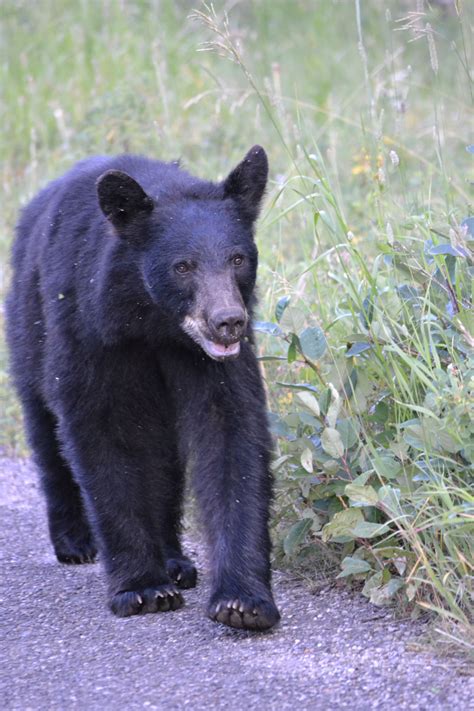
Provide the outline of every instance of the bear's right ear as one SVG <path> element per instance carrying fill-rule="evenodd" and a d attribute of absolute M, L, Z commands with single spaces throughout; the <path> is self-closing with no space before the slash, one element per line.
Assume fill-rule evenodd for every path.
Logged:
<path fill-rule="evenodd" d="M 138 182 L 126 173 L 118 170 L 109 170 L 101 175 L 96 183 L 99 204 L 103 213 L 116 229 L 124 228 L 130 223 L 141 213 L 150 213 L 154 207 L 153 201 L 145 192 Z"/>

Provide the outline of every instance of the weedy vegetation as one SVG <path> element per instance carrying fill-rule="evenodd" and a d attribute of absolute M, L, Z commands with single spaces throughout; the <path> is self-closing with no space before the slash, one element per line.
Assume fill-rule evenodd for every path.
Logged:
<path fill-rule="evenodd" d="M 473 118 L 473 7 L 471 3 L 345 1 L 249 2 L 203 4 L 191 13 L 189 3 L 130 0 L 126 2 L 5 2 L 2 6 L 0 71 L 4 97 L 0 143 L 4 205 L 0 219 L 0 287 L 4 293 L 8 279 L 7 253 L 18 208 L 43 184 L 78 159 L 92 153 L 134 151 L 170 160 L 182 155 L 186 166 L 202 175 L 224 174 L 246 148 L 258 141 L 266 147 L 272 163 L 272 182 L 259 231 L 260 267 L 259 352 L 268 387 L 272 427 L 276 437 L 274 534 L 276 561 L 297 567 L 316 578 L 318 572 L 360 584 L 363 594 L 379 606 L 395 601 L 408 610 L 434 611 L 441 639 L 472 651 L 474 493 L 474 358 L 473 275 L 474 221 L 471 196 L 474 148 L 469 133 Z M 0 392 L 4 399 L 1 445 L 9 452 L 23 452 L 18 408 L 8 384 L 5 349 L 2 344 Z"/>

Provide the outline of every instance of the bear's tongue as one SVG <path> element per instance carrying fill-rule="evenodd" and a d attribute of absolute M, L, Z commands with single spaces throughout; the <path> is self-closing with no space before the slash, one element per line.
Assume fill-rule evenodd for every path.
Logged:
<path fill-rule="evenodd" d="M 206 342 L 206 349 L 209 354 L 213 357 L 221 359 L 221 358 L 234 357 L 238 355 L 240 351 L 240 342 L 238 342 L 228 345 L 221 344 L 208 340 Z"/>

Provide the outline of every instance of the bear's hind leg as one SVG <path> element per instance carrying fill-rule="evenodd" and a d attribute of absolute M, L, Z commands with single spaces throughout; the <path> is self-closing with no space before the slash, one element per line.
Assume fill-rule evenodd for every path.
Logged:
<path fill-rule="evenodd" d="M 60 452 L 60 447 L 56 434 L 56 421 L 41 399 L 28 397 L 22 401 L 26 429 L 34 460 L 39 470 L 42 488 L 46 498 L 49 530 L 50 537 L 58 560 L 63 563 L 73 564 L 90 563 L 94 562 L 97 551 L 86 514 L 79 486 L 74 480 L 70 469 Z"/>

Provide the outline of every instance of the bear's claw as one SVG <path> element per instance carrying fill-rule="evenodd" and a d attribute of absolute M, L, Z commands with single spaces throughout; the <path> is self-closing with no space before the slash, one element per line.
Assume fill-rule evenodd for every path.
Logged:
<path fill-rule="evenodd" d="M 184 556 L 181 557 L 169 558 L 166 563 L 167 573 L 173 582 L 181 589 L 187 589 L 195 587 L 197 582 L 197 571 L 194 565 L 190 559 Z"/>
<path fill-rule="evenodd" d="M 65 564 L 94 564 L 97 553 L 96 547 L 92 541 L 87 539 L 81 541 L 77 541 L 70 537 L 63 536 L 59 541 L 55 542 L 55 553 L 58 561 Z"/>
<path fill-rule="evenodd" d="M 110 602 L 110 608 L 114 614 L 120 617 L 124 617 L 139 614 L 162 612 L 178 609 L 185 603 L 179 591 L 172 585 L 160 585 L 155 588 L 145 588 L 141 590 L 131 591 L 121 591 L 113 595 Z"/>
<path fill-rule="evenodd" d="M 256 631 L 261 631 L 269 629 L 279 621 L 280 615 L 276 607 L 272 601 L 265 600 L 248 596 L 226 600 L 225 599 L 211 605 L 208 613 L 210 618 L 216 621 L 238 629 L 244 629 Z"/>

